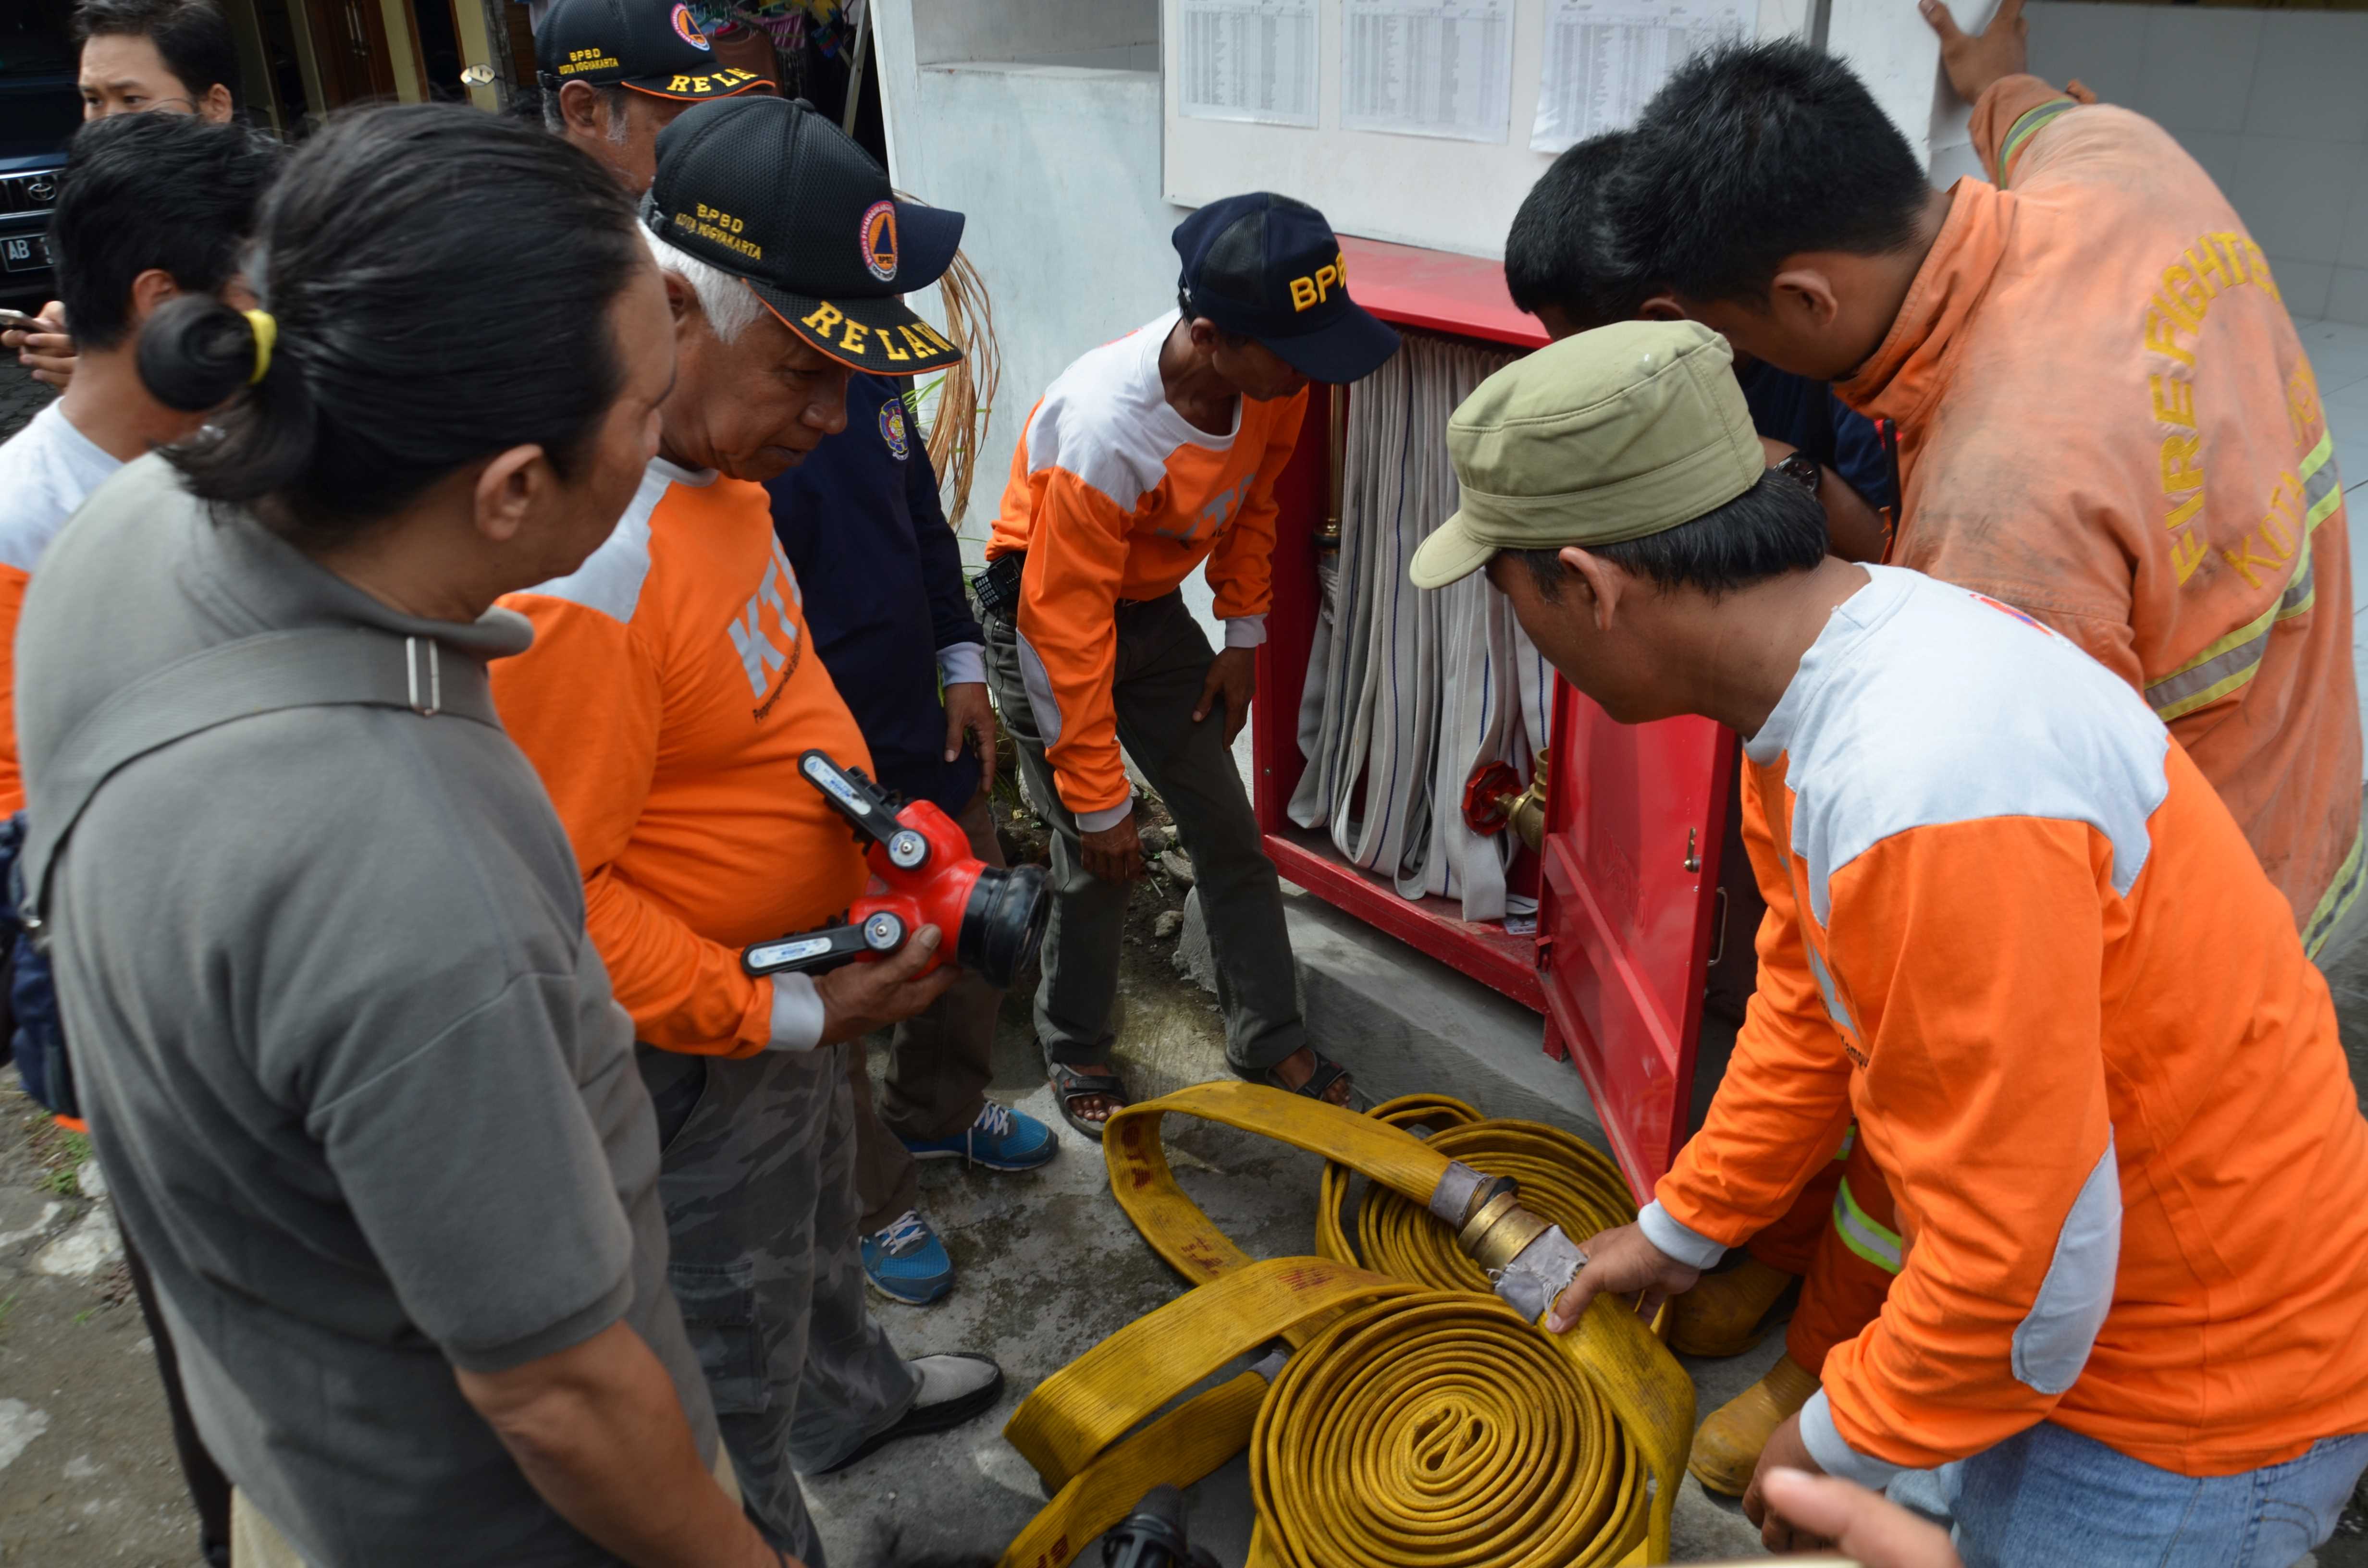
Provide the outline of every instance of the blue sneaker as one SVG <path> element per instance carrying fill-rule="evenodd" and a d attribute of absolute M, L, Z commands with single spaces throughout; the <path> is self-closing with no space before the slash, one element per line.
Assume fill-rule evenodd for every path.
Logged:
<path fill-rule="evenodd" d="M 1041 1166 L 1054 1157 L 1059 1146 L 1053 1131 L 1042 1122 L 989 1098 L 971 1127 L 948 1138 L 925 1141 L 903 1140 L 905 1149 L 917 1160 L 959 1158 L 996 1171 L 1020 1171 Z"/>
<path fill-rule="evenodd" d="M 953 1286 L 953 1266 L 942 1243 L 916 1210 L 908 1210 L 883 1230 L 860 1238 L 863 1271 L 871 1286 L 891 1300 L 913 1305 L 927 1305 L 946 1296 Z"/>

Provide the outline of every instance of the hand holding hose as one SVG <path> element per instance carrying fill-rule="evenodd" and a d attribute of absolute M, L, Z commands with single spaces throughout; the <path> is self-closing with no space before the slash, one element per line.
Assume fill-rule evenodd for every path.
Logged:
<path fill-rule="evenodd" d="M 1638 1225 L 1633 1223 L 1598 1233 L 1579 1244 L 1586 1262 L 1549 1311 L 1546 1326 L 1556 1334 L 1569 1330 L 1596 1296 L 1606 1291 L 1622 1295 L 1644 1292 L 1637 1311 L 1648 1318 L 1668 1297 L 1692 1288 L 1701 1272 L 1678 1261 L 1653 1245 Z"/>

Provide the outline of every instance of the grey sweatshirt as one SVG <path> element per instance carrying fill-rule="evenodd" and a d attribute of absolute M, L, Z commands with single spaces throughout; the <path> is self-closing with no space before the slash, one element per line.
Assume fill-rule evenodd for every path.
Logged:
<path fill-rule="evenodd" d="M 462 718 L 348 707 L 297 710 L 221 726 L 135 762 L 100 790 L 58 860 L 50 911 L 61 1003 L 85 1108 L 129 1233 L 153 1270 L 203 1439 L 225 1471 L 315 1564 L 591 1564 L 613 1561 L 544 1505 L 457 1388 L 452 1369 L 500 1370 L 576 1344 L 622 1319 L 647 1341 L 672 1374 L 705 1459 L 716 1443 L 712 1404 L 667 1285 L 655 1118 L 632 1058 L 632 1028 L 586 935 L 577 866 L 535 773 L 502 732 Z M 30 811 L 39 819 L 56 752 L 77 719 L 130 681 L 202 647 L 267 630 L 360 623 L 439 642 L 444 682 L 484 684 L 484 662 L 527 647 L 528 623 L 497 608 L 472 626 L 405 618 L 336 578 L 244 516 L 213 517 L 152 456 L 102 485 L 51 547 L 28 591 L 17 642 L 17 714 Z"/>

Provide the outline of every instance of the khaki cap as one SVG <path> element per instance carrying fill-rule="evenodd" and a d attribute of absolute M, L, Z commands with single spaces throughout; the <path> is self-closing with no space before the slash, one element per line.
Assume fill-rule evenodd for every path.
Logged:
<path fill-rule="evenodd" d="M 1695 322 L 1634 321 L 1583 333 L 1535 351 L 1487 378 L 1456 410 L 1447 426 L 1447 445 L 1462 487 L 1460 509 L 1421 544 L 1409 567 L 1411 581 L 1421 589 L 1441 588 L 1482 568 L 1497 550 L 1613 544 L 1680 526 L 1728 503 L 1758 483 L 1767 463 L 1722 336 Z"/>

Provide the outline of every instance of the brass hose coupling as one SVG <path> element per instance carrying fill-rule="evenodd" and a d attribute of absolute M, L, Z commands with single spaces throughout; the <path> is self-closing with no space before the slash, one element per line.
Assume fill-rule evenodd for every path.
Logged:
<path fill-rule="evenodd" d="M 1458 1227 L 1458 1244 L 1487 1274 L 1497 1293 L 1528 1320 L 1535 1322 L 1587 1260 L 1578 1248 L 1557 1226 L 1520 1204 L 1518 1185 L 1511 1177 L 1493 1177 L 1455 1161 L 1434 1192 L 1430 1206 L 1434 1214 Z"/>

